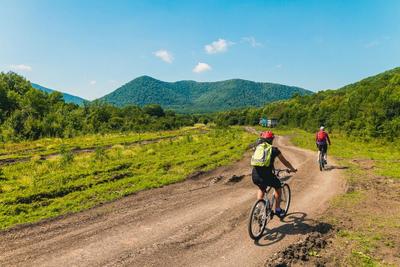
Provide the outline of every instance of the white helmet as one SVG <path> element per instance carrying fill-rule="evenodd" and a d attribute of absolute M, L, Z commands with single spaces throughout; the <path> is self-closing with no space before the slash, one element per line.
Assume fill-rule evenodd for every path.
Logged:
<path fill-rule="evenodd" d="M 321 126 L 320 129 L 322 132 L 324 130 L 324 126 Z"/>

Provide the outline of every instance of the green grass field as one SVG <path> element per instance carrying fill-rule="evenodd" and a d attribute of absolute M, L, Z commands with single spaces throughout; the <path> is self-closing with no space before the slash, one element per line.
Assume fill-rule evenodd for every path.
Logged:
<path fill-rule="evenodd" d="M 163 138 L 173 137 L 183 135 L 190 131 L 194 134 L 205 130 L 204 125 L 197 125 L 193 127 L 185 127 L 178 130 L 167 131 L 147 132 L 141 133 L 135 132 L 100 134 L 87 135 L 70 138 L 45 138 L 33 141 L 24 141 L 17 143 L 4 143 L 0 145 L 0 160 L 5 159 L 14 159 L 30 157 L 39 155 L 43 156 L 56 153 L 60 153 L 61 150 L 66 150 L 83 149 L 115 145 L 118 144 L 128 144 L 141 141 L 152 140 Z"/>
<path fill-rule="evenodd" d="M 182 130 L 175 132 L 180 134 L 187 133 L 175 139 L 168 139 L 146 145 L 126 146 L 117 144 L 108 149 L 99 148 L 93 152 L 73 155 L 69 150 L 64 150 L 59 156 L 44 160 L 34 157 L 28 162 L 22 162 L 4 166 L 0 176 L 0 228 L 4 229 L 17 224 L 37 221 L 41 219 L 58 216 L 66 213 L 80 211 L 108 201 L 123 197 L 138 191 L 161 186 L 184 180 L 191 173 L 201 170 L 209 170 L 236 160 L 240 159 L 250 143 L 254 140 L 254 136 L 244 131 L 240 128 L 232 128 L 227 130 L 209 129 L 207 133 L 199 134 L 191 129 Z M 108 143 L 112 141 L 100 139 L 101 144 Z M 156 134 L 153 133 L 141 136 L 151 136 Z M 86 140 L 83 136 L 79 140 Z"/>

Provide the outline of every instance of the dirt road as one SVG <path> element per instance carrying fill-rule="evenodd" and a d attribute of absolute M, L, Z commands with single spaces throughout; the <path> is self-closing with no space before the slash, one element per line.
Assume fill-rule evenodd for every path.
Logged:
<path fill-rule="evenodd" d="M 287 218 L 282 222 L 276 218 L 266 227 L 270 229 L 258 243 L 249 238 L 247 231 L 248 212 L 255 199 L 256 187 L 251 183 L 249 161 L 250 153 L 245 154 L 244 159 L 230 166 L 219 168 L 211 172 L 198 175 L 180 183 L 153 190 L 144 191 L 117 201 L 80 213 L 0 233 L 0 266 L 189 266 L 261 266 L 268 256 L 294 242 L 310 231 L 309 222 L 325 209 L 330 198 L 343 190 L 343 183 L 340 177 L 340 170 L 333 167 L 322 173 L 318 169 L 315 153 L 290 146 L 287 139 L 279 137 L 275 143 L 299 171 L 288 180 L 292 190 L 292 204 Z"/>

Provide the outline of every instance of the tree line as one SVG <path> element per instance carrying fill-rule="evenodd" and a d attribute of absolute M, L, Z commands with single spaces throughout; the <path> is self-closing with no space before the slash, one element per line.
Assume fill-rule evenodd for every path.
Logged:
<path fill-rule="evenodd" d="M 274 118 L 278 119 L 280 125 L 302 128 L 309 131 L 314 131 L 323 125 L 331 131 L 340 132 L 366 140 L 373 138 L 385 139 L 391 141 L 400 136 L 400 68 L 396 68 L 391 70 L 346 86 L 337 90 L 330 90 L 322 91 L 312 95 L 302 96 L 297 95 L 288 100 L 280 101 L 268 104 L 262 108 L 251 108 L 219 113 L 215 115 L 216 122 L 221 125 L 248 124 L 256 125 L 261 117 Z"/>
<path fill-rule="evenodd" d="M 134 106 L 128 106 L 120 108 L 101 102 L 86 103 L 81 106 L 70 103 L 65 103 L 61 93 L 55 92 L 49 94 L 33 88 L 28 80 L 13 72 L 0 73 L 0 138 L 4 141 L 32 140 L 44 137 L 69 137 L 91 133 L 104 133 L 116 131 L 137 131 L 168 130 L 190 125 L 198 122 L 200 118 L 194 115 L 183 115 L 163 109 L 158 105 L 153 104 L 142 107 Z"/>

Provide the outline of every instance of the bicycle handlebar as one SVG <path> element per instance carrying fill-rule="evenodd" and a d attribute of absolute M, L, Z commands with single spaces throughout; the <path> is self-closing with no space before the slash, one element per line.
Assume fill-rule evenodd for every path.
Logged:
<path fill-rule="evenodd" d="M 292 172 L 297 172 L 297 168 L 295 171 L 293 171 L 289 169 L 275 169 L 274 171 L 276 176 L 277 176 L 279 177 L 281 172 L 291 173 Z"/>

